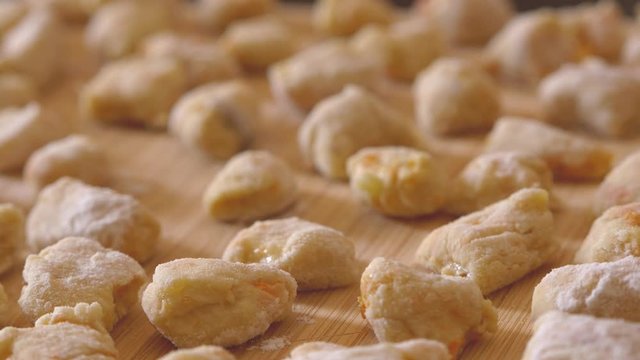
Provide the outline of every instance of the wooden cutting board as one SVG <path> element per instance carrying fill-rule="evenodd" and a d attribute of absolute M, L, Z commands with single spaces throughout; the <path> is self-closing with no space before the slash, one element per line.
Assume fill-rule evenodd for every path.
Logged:
<path fill-rule="evenodd" d="M 165 133 L 126 128 L 106 127 L 83 122 L 76 113 L 76 96 L 83 83 L 96 69 L 96 62 L 80 48 L 81 28 L 75 28 L 70 35 L 70 48 L 74 49 L 66 76 L 42 99 L 47 109 L 75 124 L 78 132 L 86 133 L 95 139 L 107 150 L 118 178 L 114 186 L 117 190 L 132 194 L 149 207 L 162 223 L 163 235 L 154 258 L 144 265 L 150 277 L 157 264 L 181 257 L 219 257 L 228 242 L 243 225 L 216 222 L 206 215 L 201 204 L 201 194 L 223 163 L 209 159 L 186 147 Z M 300 121 L 283 112 L 268 95 L 268 87 L 263 76 L 257 75 L 249 79 L 264 95 L 262 114 L 253 148 L 269 150 L 287 160 L 296 170 L 300 193 L 298 203 L 279 217 L 296 216 L 335 228 L 345 233 L 355 242 L 359 259 L 365 264 L 378 255 L 410 262 L 421 241 L 431 230 L 453 219 L 445 216 L 432 216 L 414 220 L 400 220 L 384 217 L 363 205 L 352 196 L 347 184 L 321 178 L 304 165 L 297 148 L 296 133 Z M 562 183 L 555 186 L 554 191 L 560 201 L 555 212 L 556 236 L 562 245 L 556 259 L 512 285 L 492 294 L 490 298 L 498 309 L 499 331 L 491 338 L 469 345 L 462 354 L 462 359 L 519 359 L 531 334 L 530 301 L 533 288 L 550 269 L 569 263 L 591 225 L 590 204 L 596 184 L 576 184 Z M 350 346 L 376 343 L 376 338 L 359 313 L 356 300 L 360 288 L 356 285 L 334 290 L 299 293 L 291 317 L 270 327 L 267 333 L 242 346 L 230 350 L 241 359 L 282 359 L 294 347 L 307 341 L 328 341 Z M 156 331 L 138 306 L 116 326 L 112 332 L 122 359 L 154 359 L 174 348 Z M 455 171 L 481 151 L 482 136 L 469 138 L 430 139 L 430 148 Z M 538 109 L 532 96 L 522 91 L 504 89 L 505 114 L 535 115 Z M 29 326 L 16 304 L 22 284 L 21 266 L 16 266 L 12 272 L 0 276 L 12 302 L 13 324 L 17 326 Z M 2 177 L 0 181 L 0 200 L 28 201 L 25 197 L 28 192 L 17 178 Z M 386 84 L 390 101 L 411 113 L 409 84 Z M 608 142 L 619 159 L 640 145 L 640 141 Z"/>

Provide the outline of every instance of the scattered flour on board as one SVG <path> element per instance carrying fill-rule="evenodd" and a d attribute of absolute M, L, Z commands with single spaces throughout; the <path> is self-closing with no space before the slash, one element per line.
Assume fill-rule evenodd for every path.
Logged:
<path fill-rule="evenodd" d="M 258 350 L 264 352 L 268 352 L 280 350 L 287 346 L 291 343 L 287 337 L 283 336 L 284 337 L 277 337 L 266 339 L 262 341 L 258 344 L 249 348 L 248 350 Z"/>
<path fill-rule="evenodd" d="M 315 319 L 310 315 L 306 314 L 298 314 L 296 317 L 296 321 L 301 322 L 305 324 L 311 324 L 315 323 Z"/>

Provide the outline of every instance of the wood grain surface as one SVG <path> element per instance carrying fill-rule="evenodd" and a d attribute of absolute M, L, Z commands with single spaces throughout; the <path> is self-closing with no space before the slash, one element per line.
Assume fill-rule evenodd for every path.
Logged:
<path fill-rule="evenodd" d="M 223 163 L 209 159 L 186 147 L 165 133 L 128 128 L 106 127 L 85 122 L 77 116 L 76 105 L 77 94 L 84 81 L 95 72 L 98 64 L 77 45 L 81 37 L 81 28 L 75 28 L 69 35 L 72 50 L 66 76 L 43 99 L 46 109 L 74 124 L 78 132 L 87 133 L 98 141 L 107 151 L 117 175 L 114 189 L 135 195 L 156 215 L 162 224 L 163 234 L 155 256 L 144 266 L 150 276 L 157 264 L 181 257 L 219 257 L 229 240 L 246 225 L 216 222 L 207 216 L 201 204 L 201 194 Z M 300 191 L 299 201 L 279 217 L 296 216 L 335 228 L 345 233 L 355 242 L 358 258 L 365 264 L 378 255 L 409 262 L 422 239 L 434 228 L 451 221 L 450 217 L 432 216 L 414 220 L 400 220 L 384 217 L 363 205 L 353 197 L 346 183 L 329 181 L 313 173 L 302 161 L 297 148 L 296 133 L 300 120 L 285 113 L 270 99 L 264 76 L 256 75 L 247 79 L 264 95 L 258 133 L 252 148 L 269 150 L 287 160 L 295 169 Z M 562 245 L 555 260 L 530 274 L 516 283 L 489 296 L 498 309 L 499 331 L 492 337 L 467 346 L 462 354 L 461 359 L 519 359 L 531 334 L 530 303 L 533 286 L 552 268 L 568 263 L 587 232 L 593 219 L 590 213 L 591 196 L 597 184 L 579 184 L 561 183 L 555 185 L 554 191 L 559 200 L 555 212 L 555 235 Z M 291 348 L 308 341 L 328 341 L 346 345 L 369 344 L 376 342 L 376 337 L 359 314 L 356 299 L 359 293 L 358 284 L 342 289 L 298 293 L 292 317 L 274 325 L 263 335 L 242 346 L 230 350 L 241 359 L 280 359 L 286 357 Z M 138 305 L 111 331 L 123 359 L 154 359 L 174 348 L 150 324 Z M 428 140 L 429 148 L 448 164 L 452 173 L 480 152 L 482 147 L 482 136 L 465 138 Z M 525 91 L 504 89 L 504 113 L 535 116 L 538 109 L 533 97 Z M 22 284 L 20 264 L 13 271 L 0 276 L 12 303 L 12 325 L 29 326 L 16 304 Z M 0 177 L 0 200 L 9 200 L 28 205 L 30 192 L 16 175 Z M 411 115 L 410 85 L 406 84 L 385 84 L 381 90 L 389 95 L 387 99 Z M 608 142 L 619 159 L 639 145 L 639 141 Z"/>

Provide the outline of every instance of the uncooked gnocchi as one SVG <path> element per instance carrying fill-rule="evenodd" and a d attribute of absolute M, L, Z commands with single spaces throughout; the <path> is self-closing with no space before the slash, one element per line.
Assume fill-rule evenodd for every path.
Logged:
<path fill-rule="evenodd" d="M 107 3 L 113 0 L 27 0 L 25 1 L 31 8 L 44 7 L 48 7 L 56 11 L 56 13 L 65 19 L 73 21 L 83 21 L 89 18 L 102 6 Z"/>
<path fill-rule="evenodd" d="M 203 197 L 203 201 L 206 211 L 214 218 L 226 221 L 249 221 L 268 217 L 283 211 L 294 203 L 297 197 L 297 187 L 294 173 L 284 161 L 265 151 L 246 151 L 233 157 L 217 175 L 207 188 Z"/>
<path fill-rule="evenodd" d="M 5 73 L 0 73 L 0 109 L 7 107 L 12 107 L 23 106 L 32 101 L 37 97 L 37 86 L 29 77 L 16 73 L 7 72 Z"/>
<path fill-rule="evenodd" d="M 549 197 L 547 191 L 540 189 L 523 189 L 503 200 L 476 212 L 460 218 L 431 232 L 424 240 L 416 252 L 415 261 L 423 266 L 431 268 L 444 274 L 468 277 L 474 280 L 479 286 L 483 294 L 488 294 L 516 281 L 549 260 L 559 247 L 553 236 L 553 216 L 549 209 Z"/>
<path fill-rule="evenodd" d="M 106 249 L 97 242 L 88 238 L 68 237 L 46 248 L 36 255 L 28 255 L 23 271 L 24 285 L 18 302 L 23 312 L 33 320 L 53 311 L 58 306 L 74 306 L 80 303 L 99 303 L 102 308 L 102 320 L 106 329 L 110 330 L 139 300 L 139 292 L 148 280 L 142 267 L 132 258 L 117 251 Z"/>
<path fill-rule="evenodd" d="M 343 36 L 352 34 L 368 24 L 387 24 L 393 21 L 394 10 L 390 3 L 385 0 L 320 0 L 315 3 L 313 10 L 313 24 L 315 29 L 326 34 L 337 36 Z"/>
<path fill-rule="evenodd" d="M 218 346 L 204 345 L 193 348 L 176 350 L 175 350 L 158 359 L 159 360 L 236 360 L 235 356 L 223 348 Z"/>
<path fill-rule="evenodd" d="M 78 236 L 94 239 L 104 246 L 127 254 L 142 263 L 151 257 L 160 234 L 160 225 L 144 206 L 131 196 L 118 193 L 110 189 L 90 186 L 72 178 L 62 178 L 44 188 L 39 194 L 36 202 L 27 219 L 27 243 L 32 251 L 39 251 L 66 237 Z"/>
<path fill-rule="evenodd" d="M 627 204 L 640 201 L 640 183 L 637 182 L 640 177 L 640 151 L 636 151 L 625 158 L 610 171 L 599 186 L 594 196 L 594 202 L 593 207 L 595 215 L 600 215 L 608 209 L 614 206 Z"/>
<path fill-rule="evenodd" d="M 257 222 L 238 233 L 227 246 L 222 257 L 224 260 L 245 263 L 260 263 L 277 267 L 291 274 L 297 282 L 299 290 L 309 290 L 324 289 L 344 286 L 357 282 L 360 271 L 359 266 L 355 258 L 355 249 L 353 243 L 340 232 L 329 227 L 295 218 L 291 218 Z"/>
<path fill-rule="evenodd" d="M 221 31 L 234 22 L 243 19 L 249 18 L 267 13 L 273 9 L 278 2 L 275 0 L 201 0 L 196 2 L 191 6 L 194 14 L 194 20 L 198 23 L 205 29 L 213 31 Z"/>
<path fill-rule="evenodd" d="M 362 274 L 360 303 L 362 312 L 380 341 L 398 342 L 418 338 L 425 338 L 439 341 L 445 344 L 454 358 L 467 341 L 494 333 L 497 328 L 497 316 L 491 301 L 484 299 L 479 287 L 472 279 L 438 274 L 410 267 L 399 262 L 382 258 L 375 258 Z"/>
<path fill-rule="evenodd" d="M 362 200 L 375 209 L 386 215 L 401 217 L 414 217 L 434 213 L 442 207 L 447 199 L 447 174 L 445 168 L 427 152 L 403 147 L 366 147 L 349 158 L 347 166 L 351 189 Z"/>
<path fill-rule="evenodd" d="M 203 345 L 216 345 L 228 347 L 242 344 L 251 339 L 264 333 L 272 323 L 284 319 L 291 311 L 297 288 L 295 280 L 287 273 L 268 265 L 231 263 L 222 259 L 179 259 L 157 266 L 152 280 L 143 293 L 142 306 L 149 319 L 156 329 L 178 347 L 191 347 Z"/>
<path fill-rule="evenodd" d="M 17 262 L 24 247 L 25 239 L 25 225 L 24 214 L 19 208 L 12 204 L 0 204 L 0 274 L 7 271 Z"/>
<path fill-rule="evenodd" d="M 424 339 L 415 339 L 397 343 L 383 343 L 371 345 L 348 347 L 332 343 L 322 342 L 313 342 L 305 343 L 293 349 L 287 360 L 355 360 L 359 359 L 376 360 L 447 360 L 451 358 L 446 347 L 441 343 L 436 341 Z"/>

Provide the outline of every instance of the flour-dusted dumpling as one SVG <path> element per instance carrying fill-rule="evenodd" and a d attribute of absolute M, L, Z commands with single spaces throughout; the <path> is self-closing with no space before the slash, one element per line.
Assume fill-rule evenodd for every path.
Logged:
<path fill-rule="evenodd" d="M 297 288 L 295 280 L 287 273 L 272 266 L 261 264 L 240 264 L 217 259 L 179 259 L 156 266 L 152 281 L 143 292 L 142 307 L 155 328 L 179 348 L 203 345 L 216 345 L 228 347 L 242 344 L 251 339 L 264 333 L 272 323 L 284 319 L 291 311 Z"/>
<path fill-rule="evenodd" d="M 412 217 L 431 214 L 439 210 L 445 203 L 448 193 L 446 168 L 427 152 L 409 148 L 391 147 L 368 147 L 361 150 L 349 158 L 347 165 L 351 188 L 355 195 L 375 209 L 386 215 L 402 217 Z"/>
<path fill-rule="evenodd" d="M 449 199 L 445 208 L 447 212 L 454 214 L 465 214 L 479 210 L 509 196 L 519 190 L 527 188 L 539 188 L 551 191 L 553 180 L 551 171 L 545 162 L 536 156 L 518 152 L 513 151 L 509 152 L 499 152 L 480 155 L 469 163 L 453 181 L 450 192 Z"/>
<path fill-rule="evenodd" d="M 549 209 L 549 197 L 547 191 L 540 189 L 523 189 L 503 200 L 483 209 L 460 218 L 431 232 L 423 241 L 415 254 L 415 262 L 448 275 L 457 275 L 471 278 L 478 284 L 485 295 L 516 281 L 548 261 L 559 247 L 553 236 L 553 216 Z"/>
<path fill-rule="evenodd" d="M 589 232 L 575 256 L 575 261 L 579 263 L 600 262 L 605 262 L 618 260 L 630 255 L 640 258 L 640 202 L 633 202 L 628 204 L 619 206 L 614 206 L 610 208 L 594 221 Z"/>
<path fill-rule="evenodd" d="M 325 360 L 329 359 L 334 360 L 447 360 L 451 358 L 446 347 L 441 343 L 436 341 L 424 339 L 415 339 L 397 343 L 383 343 L 371 345 L 348 347 L 332 343 L 322 342 L 309 342 L 298 346 L 292 350 L 290 355 L 286 360 Z"/>
<path fill-rule="evenodd" d="M 362 88 L 355 86 L 347 86 L 342 92 L 323 101 L 311 112 L 301 127 L 298 134 L 298 143 L 301 151 L 306 159 L 322 175 L 329 178 L 343 179 L 347 177 L 347 159 L 358 151 L 366 147 L 393 145 L 413 147 L 420 145 L 420 140 L 413 126 L 381 99 Z"/>
<path fill-rule="evenodd" d="M 492 78 L 479 66 L 472 61 L 468 60 L 452 58 L 444 58 L 436 61 L 427 69 L 419 75 L 414 86 L 414 96 L 416 117 L 418 125 L 427 133 L 439 135 L 449 135 L 490 129 L 500 114 L 501 109 L 500 100 L 500 90 Z"/>
<path fill-rule="evenodd" d="M 27 0 L 26 3 L 33 8 L 42 7 L 49 7 L 62 17 L 71 21 L 83 21 L 89 18 L 102 6 L 107 3 L 113 0 Z"/>
<path fill-rule="evenodd" d="M 425 338 L 440 341 L 446 345 L 452 356 L 456 356 L 458 352 L 468 341 L 494 333 L 497 328 L 497 318 L 495 309 L 489 300 L 484 299 L 479 287 L 472 279 L 438 274 L 410 267 L 399 262 L 376 257 L 366 268 L 361 278 L 361 294 L 359 299 L 362 313 L 373 329 L 379 341 L 399 342 L 417 338 Z"/>
<path fill-rule="evenodd" d="M 102 321 L 103 315 L 101 306 L 97 303 L 88 304 L 81 303 L 71 307 L 56 307 L 53 312 L 45 315 L 37 320 L 34 327 L 24 328 L 6 327 L 0 331 L 0 355 L 7 359 L 57 359 L 64 360 L 79 359 L 116 360 L 119 356 L 113 340 L 105 328 Z"/>
<path fill-rule="evenodd" d="M 125 253 L 141 263 L 151 257 L 160 234 L 160 225 L 144 206 L 131 196 L 118 193 L 110 189 L 90 186 L 72 178 L 62 178 L 44 188 L 39 194 L 36 202 L 27 219 L 27 243 L 32 251 L 39 251 L 67 237 L 78 236 L 94 239 L 104 246 Z"/>
<path fill-rule="evenodd" d="M 296 281 L 300 290 L 311 290 L 332 288 L 349 285 L 356 282 L 360 273 L 359 266 L 355 258 L 355 251 L 354 244 L 340 232 L 329 227 L 303 220 L 294 217 L 290 218 L 258 222 L 239 232 L 229 243 L 222 256 L 223 260 L 245 263 L 260 263 L 277 267 L 291 274 Z"/>
<path fill-rule="evenodd" d="M 52 312 L 56 306 L 74 306 L 80 303 L 99 303 L 102 308 L 102 319 L 105 327 L 108 331 L 138 303 L 140 290 L 148 280 L 142 267 L 132 258 L 117 251 L 106 249 L 97 242 L 88 238 L 68 237 L 46 248 L 36 255 L 28 255 L 23 272 L 24 282 L 19 302 L 22 311 L 34 320 L 45 314 Z"/>
<path fill-rule="evenodd" d="M 587 314 L 599 317 L 616 318 L 639 322 L 640 316 L 638 309 L 640 305 L 640 257 L 629 256 L 620 260 L 606 263 L 594 263 L 564 266 L 553 270 L 543 278 L 534 290 L 532 301 L 532 315 L 534 319 L 549 311 L 556 310 L 571 313 Z"/>
<path fill-rule="evenodd" d="M 104 66 L 85 86 L 80 96 L 80 107 L 84 115 L 93 120 L 108 123 L 119 123 L 139 125 L 154 128 L 164 128 L 167 124 L 169 112 L 174 103 L 182 94 L 188 84 L 188 74 L 183 64 L 175 59 L 164 57 L 153 57 L 151 58 L 130 58 L 112 62 Z"/>
<path fill-rule="evenodd" d="M 253 137 L 254 129 L 257 123 L 258 109 L 258 96 L 250 86 L 237 80 L 232 82 L 215 83 L 203 85 L 183 95 L 174 106 L 170 115 L 169 126 L 169 132 L 175 135 L 184 143 L 203 152 L 208 155 L 217 158 L 226 159 L 237 153 L 247 146 Z"/>
<path fill-rule="evenodd" d="M 547 360 L 576 359 L 589 360 L 616 359 L 637 360 L 640 353 L 640 323 L 623 321 L 618 319 L 603 319 L 585 315 L 576 315 L 553 311 L 542 316 L 535 322 L 533 335 L 527 344 L 522 360 Z"/>
<path fill-rule="evenodd" d="M 386 0 L 320 0 L 315 3 L 313 11 L 313 24 L 315 29 L 326 34 L 338 36 L 351 35 L 368 24 L 387 24 L 392 22 L 394 17 L 394 10 L 392 5 Z"/>
<path fill-rule="evenodd" d="M 36 99 L 38 93 L 36 84 L 27 76 L 16 73 L 7 72 L 5 73 L 0 73 L 0 109 L 7 107 L 13 107 L 22 106 Z"/>
<path fill-rule="evenodd" d="M 338 93 L 349 84 L 370 87 L 382 76 L 384 69 L 378 58 L 363 56 L 352 46 L 346 41 L 334 39 L 309 47 L 290 58 L 275 64 L 269 68 L 268 77 L 273 96 L 282 104 L 296 111 L 308 112 L 318 103 L 322 100 Z"/>
<path fill-rule="evenodd" d="M 281 212 L 294 203 L 297 197 L 297 187 L 294 174 L 290 167 L 284 161 L 265 151 L 245 151 L 230 159 L 225 166 L 208 186 L 203 197 L 203 203 L 208 214 L 214 218 L 226 221 L 249 221 L 268 217 Z"/>
<path fill-rule="evenodd" d="M 15 24 L 19 22 L 22 17 L 26 14 L 28 9 L 25 3 L 20 1 L 0 1 L 0 38 L 2 38 L 6 32 L 12 28 Z"/>
<path fill-rule="evenodd" d="M 594 196 L 594 202 L 593 207 L 595 215 L 600 215 L 608 209 L 614 206 L 627 204 L 640 201 L 640 184 L 638 180 L 640 177 L 640 151 L 636 151 L 625 158 L 610 171 L 599 186 Z"/>
<path fill-rule="evenodd" d="M 270 12 L 277 4 L 277 0 L 201 0 L 192 5 L 193 17 L 196 23 L 198 23 L 202 28 L 213 31 L 221 31 L 234 22 L 243 19 L 249 18 Z"/>
<path fill-rule="evenodd" d="M 159 360 L 236 360 L 235 356 L 220 346 L 205 345 L 187 349 L 175 350 L 158 359 Z"/>
<path fill-rule="evenodd" d="M 24 213 L 19 208 L 12 204 L 5 203 L 0 205 L 0 275 L 8 270 L 17 262 L 21 252 L 24 247 L 25 239 L 25 220 Z"/>
<path fill-rule="evenodd" d="M 532 119 L 512 117 L 502 117 L 496 124 L 486 140 L 485 152 L 517 151 L 537 156 L 545 161 L 556 177 L 567 180 L 598 180 L 605 176 L 611 168 L 613 155 L 607 148 L 592 140 Z"/>

